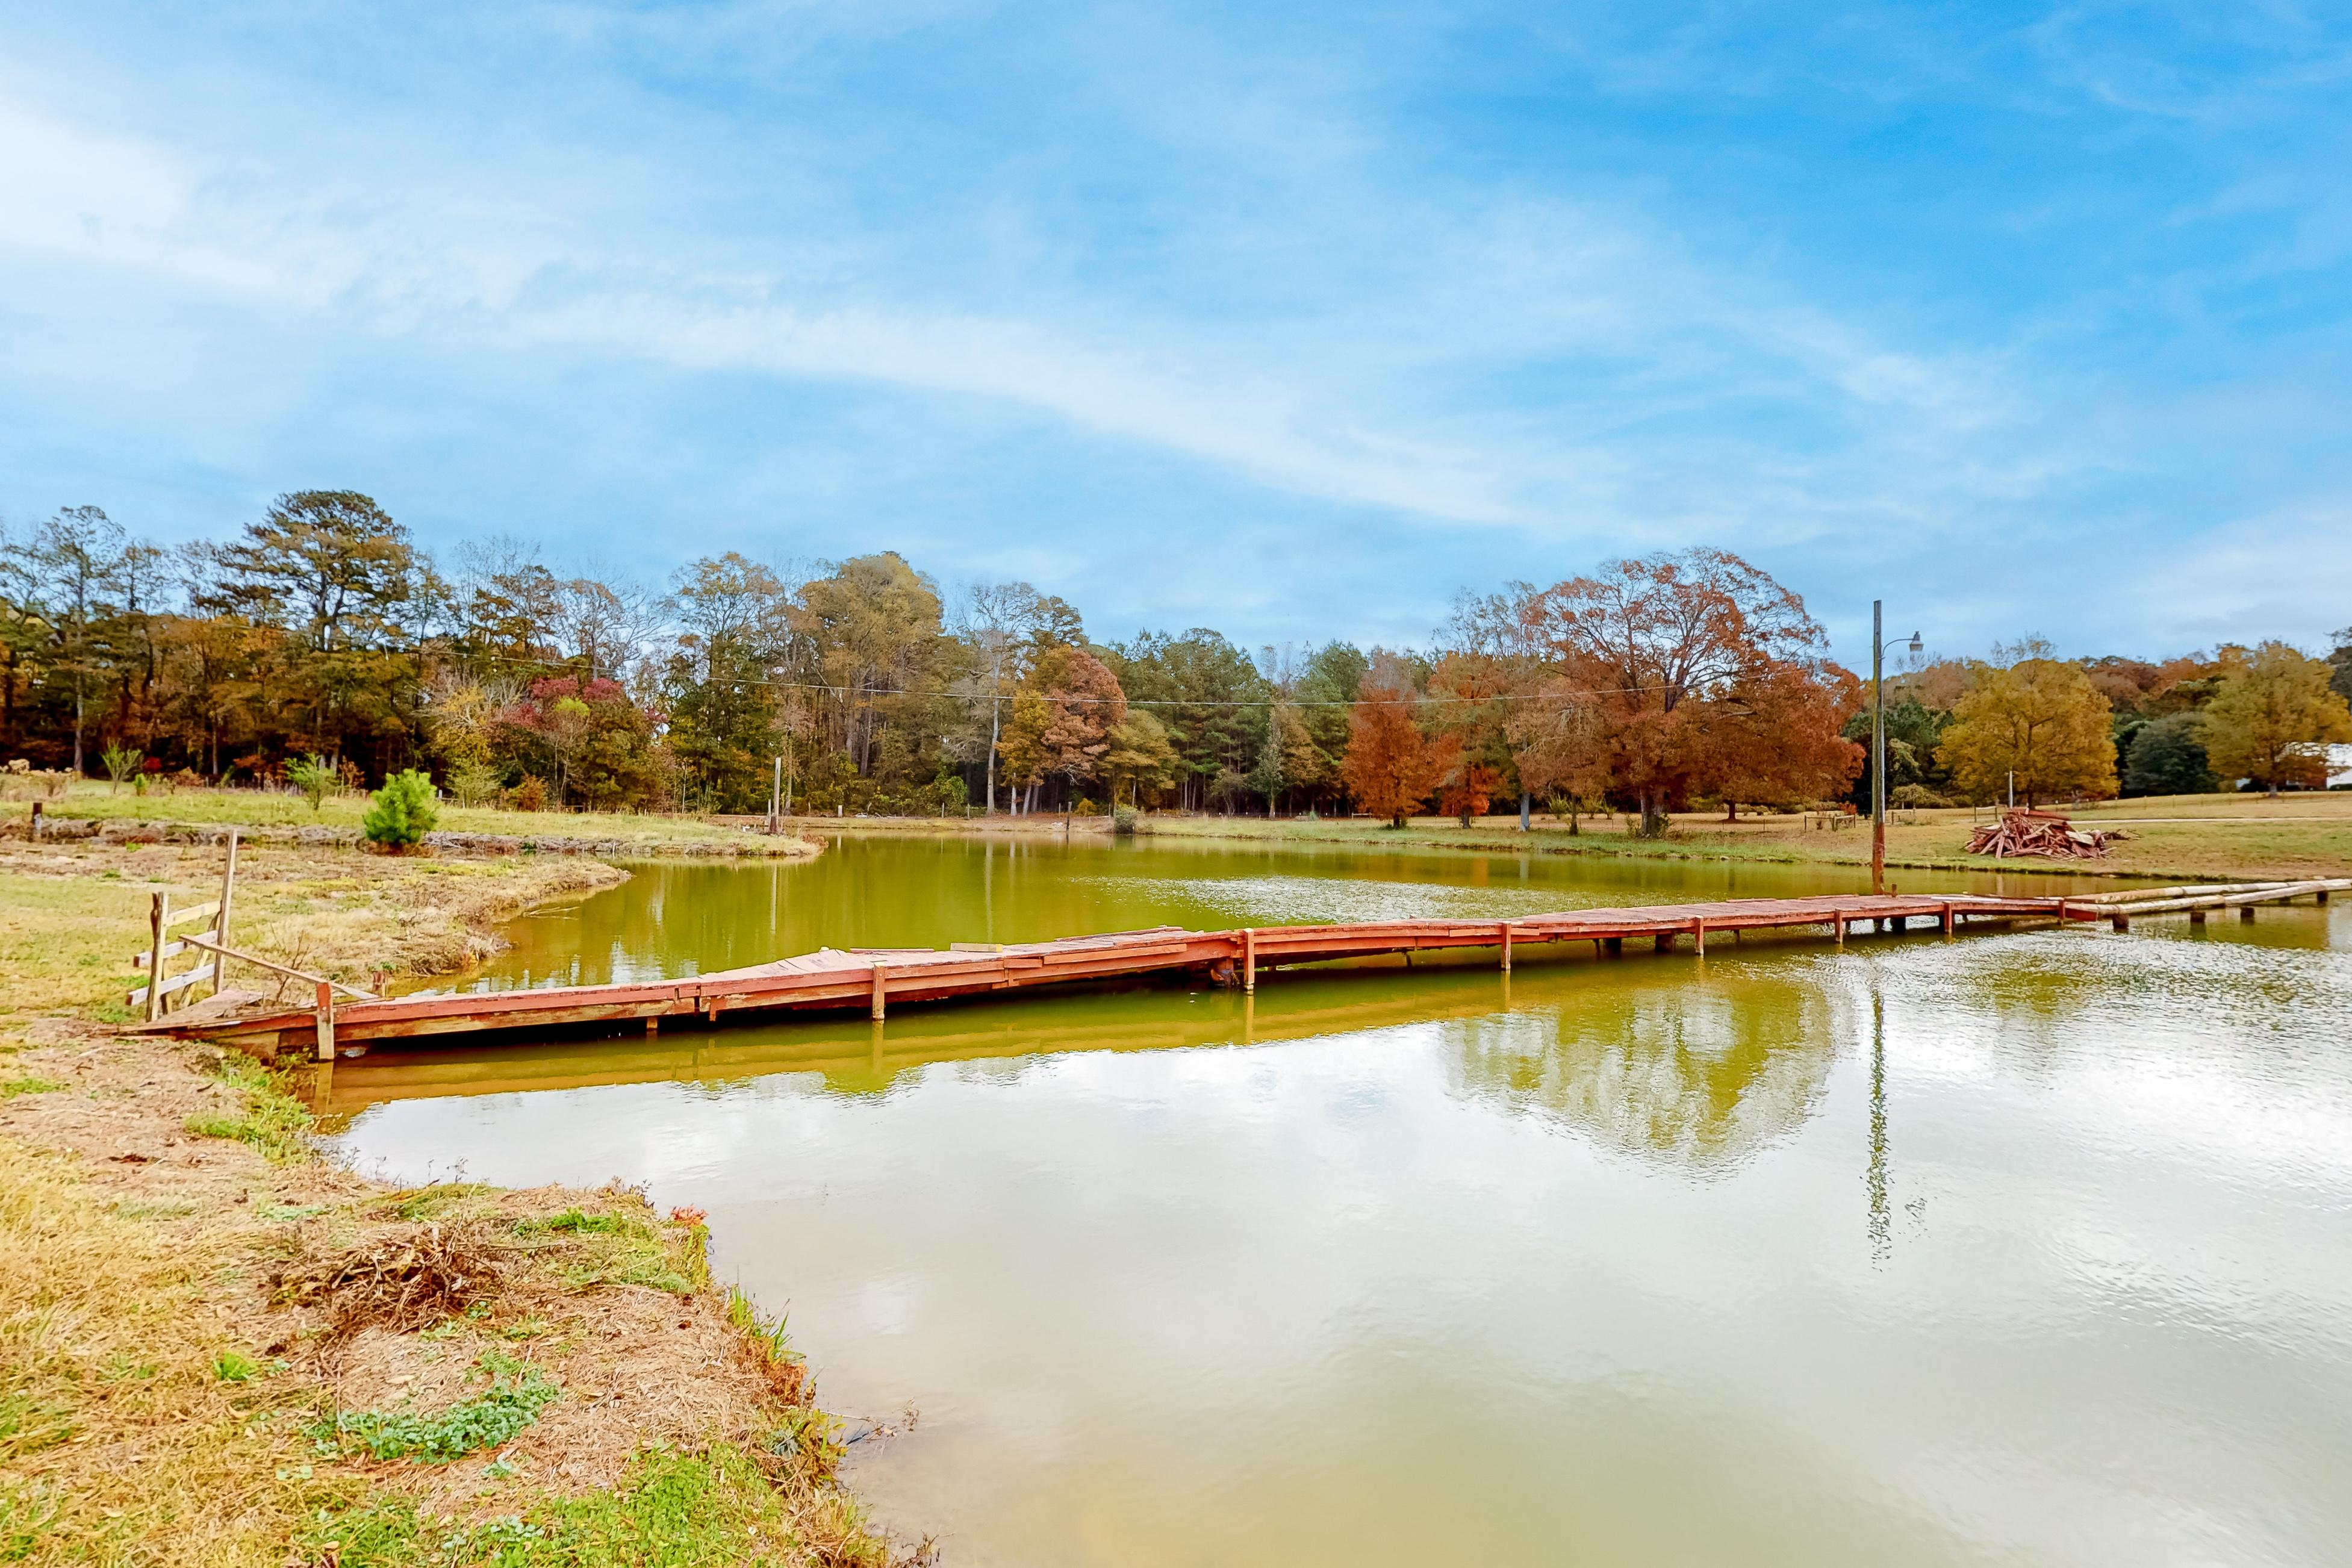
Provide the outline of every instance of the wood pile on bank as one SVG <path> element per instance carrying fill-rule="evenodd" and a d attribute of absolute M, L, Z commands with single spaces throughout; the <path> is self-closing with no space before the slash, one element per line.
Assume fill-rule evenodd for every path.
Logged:
<path fill-rule="evenodd" d="M 2030 809 L 2011 809 L 2004 812 L 1996 823 L 1978 827 L 1968 843 L 1968 852 L 2003 858 L 2026 856 L 2056 858 L 2105 858 L 2110 836 L 2094 829 L 2074 826 L 2065 815 Z"/>

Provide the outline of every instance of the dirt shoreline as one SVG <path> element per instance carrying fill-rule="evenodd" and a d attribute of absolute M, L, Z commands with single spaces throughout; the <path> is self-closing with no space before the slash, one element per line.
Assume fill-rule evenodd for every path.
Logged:
<path fill-rule="evenodd" d="M 108 1026 L 109 974 L 140 933 L 126 921 L 152 887 L 201 882 L 219 855 L 200 846 L 93 840 L 0 846 L 13 956 L 38 944 L 47 956 L 0 979 L 0 1561 L 337 1567 L 418 1563 L 740 1563 L 882 1565 L 924 1558 L 884 1542 L 835 1479 L 845 1429 L 815 1405 L 814 1379 L 775 1327 L 709 1277 L 700 1215 L 658 1215 L 632 1189 L 394 1188 L 330 1165 L 310 1143 L 309 1073 L 274 1078 L 240 1058 Z M 446 973 L 478 962 L 496 921 L 529 905 L 610 885 L 628 873 L 590 859 L 390 860 L 300 842 L 266 844 L 240 866 L 240 909 L 254 907 L 253 942 L 292 941 L 280 926 L 330 928 L 312 957 Z"/>

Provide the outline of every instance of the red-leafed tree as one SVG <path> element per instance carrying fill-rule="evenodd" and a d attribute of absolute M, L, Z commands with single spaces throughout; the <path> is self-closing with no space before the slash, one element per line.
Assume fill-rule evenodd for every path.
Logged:
<path fill-rule="evenodd" d="M 657 803 L 666 793 L 667 779 L 656 741 L 656 716 L 631 700 L 618 681 L 562 677 L 535 680 L 525 697 L 499 714 L 499 750 L 506 754 L 534 760 L 554 778 L 559 801 L 593 810 L 625 810 Z"/>

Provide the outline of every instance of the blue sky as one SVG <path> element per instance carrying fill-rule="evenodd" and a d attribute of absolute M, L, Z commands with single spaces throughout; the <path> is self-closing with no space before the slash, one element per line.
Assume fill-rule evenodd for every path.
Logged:
<path fill-rule="evenodd" d="M 0 515 L 19 525 L 81 502 L 164 541 L 227 531 L 288 488 L 365 489 L 435 547 L 506 531 L 657 579 L 705 551 L 794 560 L 896 547 L 944 582 L 1022 575 L 1079 604 L 1097 637 L 1205 623 L 1240 640 L 1422 640 L 1458 590 L 1563 577 L 1615 556 L 1704 542 L 1743 552 L 1804 594 L 1848 661 L 1866 661 L 1869 599 L 1950 653 L 2040 633 L 2066 651 L 2154 653 L 2276 635 L 2318 648 L 2352 608 L 2352 12 L 2284 5 L 1424 6 L 856 4 L 155 5 L 15 0 L 0 13 Z"/>

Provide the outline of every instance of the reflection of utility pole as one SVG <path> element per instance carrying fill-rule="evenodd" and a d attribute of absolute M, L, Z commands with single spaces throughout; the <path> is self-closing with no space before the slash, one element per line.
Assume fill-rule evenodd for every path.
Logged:
<path fill-rule="evenodd" d="M 1886 1121 L 1885 1071 L 1885 1026 L 1883 995 L 1874 989 L 1870 1105 L 1869 1160 L 1866 1181 L 1869 1206 L 1869 1229 L 1874 1260 L 1884 1264 L 1892 1253 L 1888 1202 Z"/>

